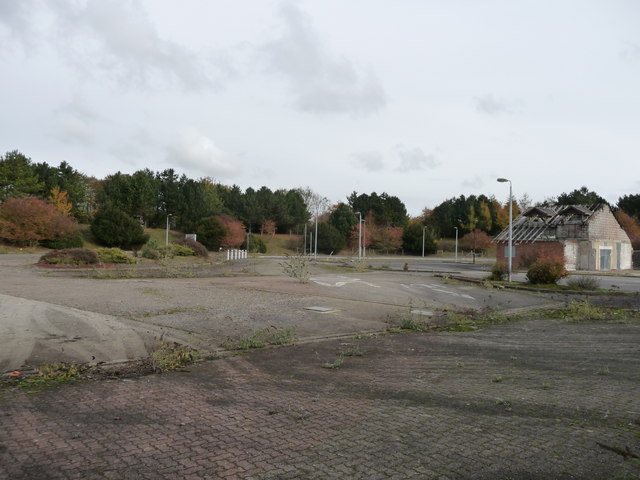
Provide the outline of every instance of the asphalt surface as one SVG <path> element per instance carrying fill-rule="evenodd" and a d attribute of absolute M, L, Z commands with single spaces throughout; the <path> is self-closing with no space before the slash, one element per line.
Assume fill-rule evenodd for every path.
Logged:
<path fill-rule="evenodd" d="M 431 312 L 444 309 L 507 309 L 530 308 L 550 303 L 546 297 L 526 293 L 488 290 L 477 286 L 450 282 L 435 277 L 429 272 L 355 272 L 321 262 L 315 265 L 309 283 L 302 284 L 284 275 L 277 261 L 269 258 L 249 264 L 234 273 L 202 278 L 112 278 L 107 275 L 96 279 L 92 270 L 57 271 L 33 266 L 38 257 L 33 255 L 1 255 L 0 261 L 3 277 L 0 289 L 0 371 L 28 370 L 43 364 L 62 362 L 110 362 L 140 358 L 159 346 L 160 341 L 176 341 L 203 351 L 215 351 L 225 342 L 243 337 L 265 328 L 294 329 L 297 337 L 305 339 L 383 330 L 411 311 Z M 309 307 L 321 307 L 329 313 L 314 312 Z"/>

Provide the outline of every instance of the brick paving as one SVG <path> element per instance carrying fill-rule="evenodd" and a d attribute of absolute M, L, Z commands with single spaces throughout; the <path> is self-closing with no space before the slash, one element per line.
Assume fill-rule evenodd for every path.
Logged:
<path fill-rule="evenodd" d="M 188 371 L 130 379 L 89 381 L 32 394 L 6 388 L 0 394 L 0 478 L 5 479 L 305 479 L 591 479 L 640 478 L 640 463 L 597 445 L 640 453 L 640 324 L 576 324 L 563 321 L 530 320 L 492 326 L 468 333 L 422 333 L 320 342 L 254 352 L 192 366 Z M 324 364 L 356 350 L 362 356 L 345 356 L 341 368 L 323 368 Z"/>

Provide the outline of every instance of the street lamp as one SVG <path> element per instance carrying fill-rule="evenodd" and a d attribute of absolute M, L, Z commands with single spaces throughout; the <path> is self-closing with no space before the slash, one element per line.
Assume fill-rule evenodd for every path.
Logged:
<path fill-rule="evenodd" d="M 363 244 L 363 257 L 366 257 L 366 220 L 362 220 L 363 228 L 364 239 Z"/>
<path fill-rule="evenodd" d="M 362 221 L 361 212 L 355 212 L 359 217 L 359 227 L 358 248 L 358 258 L 360 262 L 362 255 L 362 248 L 361 250 L 362 244 Z"/>
<path fill-rule="evenodd" d="M 497 181 L 501 183 L 509 182 L 510 186 L 509 195 L 509 225 L 508 248 L 508 281 L 511 282 L 512 278 L 512 268 L 513 246 L 513 227 L 512 208 L 513 204 L 512 189 L 512 183 L 509 179 L 503 178 L 498 178 Z"/>
<path fill-rule="evenodd" d="M 458 227 L 454 227 L 455 231 L 455 261 L 457 264 L 458 260 Z"/>
<path fill-rule="evenodd" d="M 168 214 L 166 217 L 166 230 L 165 241 L 165 245 L 168 246 L 169 242 L 169 219 L 172 215 L 173 214 Z"/>
<path fill-rule="evenodd" d="M 423 259 L 425 255 L 425 232 L 427 227 L 423 225 L 422 247 L 422 255 Z"/>

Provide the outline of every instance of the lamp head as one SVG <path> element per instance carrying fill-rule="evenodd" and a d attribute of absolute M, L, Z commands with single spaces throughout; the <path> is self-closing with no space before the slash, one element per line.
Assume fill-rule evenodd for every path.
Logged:
<path fill-rule="evenodd" d="M 509 180 L 505 178 L 498 178 L 497 181 L 501 183 L 509 182 Z"/>

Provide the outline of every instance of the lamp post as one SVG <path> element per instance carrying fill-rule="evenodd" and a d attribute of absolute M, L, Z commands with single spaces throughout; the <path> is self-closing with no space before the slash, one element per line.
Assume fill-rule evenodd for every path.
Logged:
<path fill-rule="evenodd" d="M 455 261 L 457 264 L 458 260 L 458 227 L 454 227 L 455 231 Z"/>
<path fill-rule="evenodd" d="M 361 212 L 355 212 L 359 217 L 359 223 L 358 250 L 358 258 L 360 262 L 362 255 L 362 251 L 361 246 L 362 248 L 362 221 Z"/>
<path fill-rule="evenodd" d="M 363 257 L 366 257 L 366 220 L 362 220 L 363 228 L 364 239 L 363 242 Z"/>
<path fill-rule="evenodd" d="M 173 215 L 171 214 L 167 214 L 166 219 L 166 230 L 165 241 L 165 245 L 168 246 L 169 242 L 169 218 Z"/>
<path fill-rule="evenodd" d="M 425 231 L 427 227 L 425 226 L 423 226 L 422 244 L 422 255 L 423 259 L 425 255 Z"/>
<path fill-rule="evenodd" d="M 510 187 L 509 192 L 509 224 L 508 247 L 508 281 L 511 282 L 512 278 L 512 268 L 513 246 L 513 217 L 512 208 L 513 204 L 512 189 L 512 183 L 509 179 L 503 178 L 498 178 L 497 181 L 501 183 L 509 182 Z"/>

